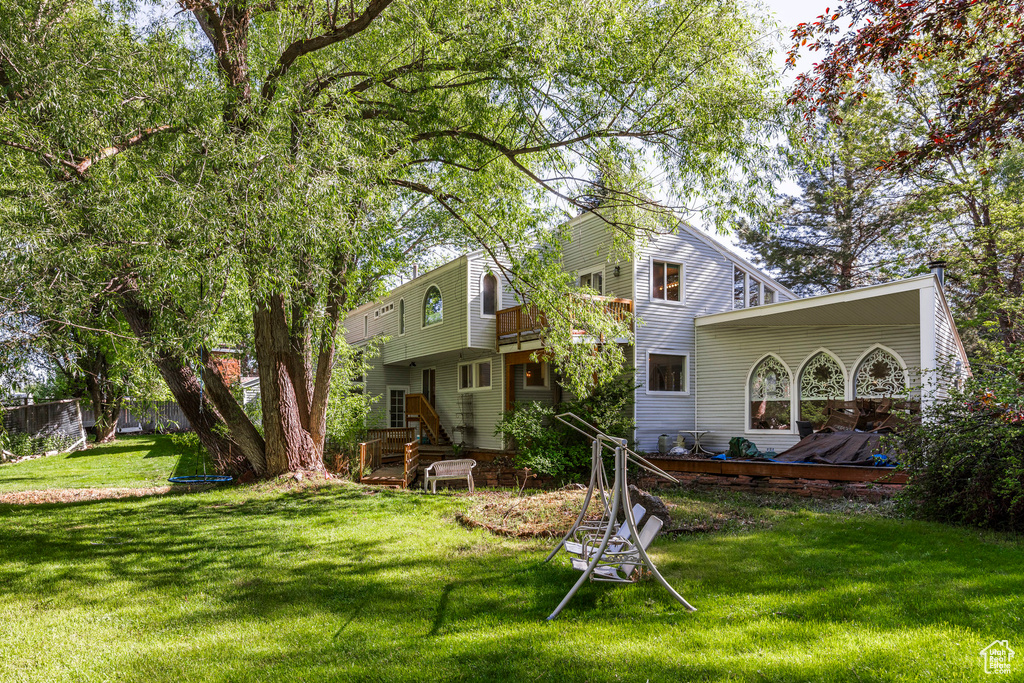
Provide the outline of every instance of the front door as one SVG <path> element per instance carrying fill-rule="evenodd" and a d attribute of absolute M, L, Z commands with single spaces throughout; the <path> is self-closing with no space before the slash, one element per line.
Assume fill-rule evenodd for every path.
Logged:
<path fill-rule="evenodd" d="M 422 370 L 422 393 L 430 404 L 431 406 L 435 406 L 435 369 L 433 368 Z"/>

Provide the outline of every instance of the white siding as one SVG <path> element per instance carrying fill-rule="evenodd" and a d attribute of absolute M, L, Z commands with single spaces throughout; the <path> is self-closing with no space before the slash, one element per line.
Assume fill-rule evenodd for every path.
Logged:
<path fill-rule="evenodd" d="M 467 276 L 469 336 L 469 347 L 485 349 L 494 349 L 496 344 L 495 317 L 482 315 L 482 277 L 490 271 L 498 278 L 499 290 L 497 305 L 498 310 L 512 307 L 518 304 L 504 272 L 496 266 L 490 256 L 483 252 L 477 252 L 467 257 Z"/>
<path fill-rule="evenodd" d="M 679 429 L 694 429 L 695 415 L 696 376 L 694 368 L 700 364 L 694 341 L 694 317 L 731 310 L 733 262 L 702 239 L 684 228 L 678 234 L 658 236 L 643 247 L 637 257 L 635 307 L 639 319 L 636 331 L 636 363 L 638 388 L 636 394 L 637 447 L 650 451 L 656 451 L 658 435 L 666 433 L 674 436 Z M 648 392 L 648 355 L 653 350 L 685 354 L 689 358 L 687 395 Z M 651 299 L 651 260 L 659 260 L 682 263 L 683 269 L 683 300 L 678 303 Z"/>
<path fill-rule="evenodd" d="M 965 376 L 968 368 L 967 358 L 962 354 L 955 326 L 940 294 L 934 297 L 935 335 L 935 358 L 938 371 L 938 381 L 935 392 L 936 398 L 941 400 L 948 397 L 948 390 L 949 382 L 954 381 L 957 361 L 961 363 L 961 377 Z"/>
<path fill-rule="evenodd" d="M 857 363 L 863 354 L 876 343 L 882 344 L 898 353 L 907 366 L 912 387 L 920 383 L 920 346 L 919 325 L 902 326 L 871 326 L 732 329 L 710 325 L 698 327 L 697 338 L 696 388 L 697 394 L 696 423 L 698 428 L 713 431 L 705 439 L 708 449 L 720 452 L 726 450 L 730 437 L 743 436 L 751 440 L 762 450 L 783 450 L 798 442 L 798 435 L 746 430 L 746 382 L 754 364 L 767 353 L 775 353 L 792 371 L 792 392 L 797 394 L 797 378 L 804 363 L 820 348 L 828 349 L 841 360 L 850 383 Z M 794 399 L 793 405 L 794 421 L 797 407 Z"/>
<path fill-rule="evenodd" d="M 570 221 L 570 239 L 563 247 L 563 268 L 570 272 L 588 271 L 595 268 L 601 268 L 603 272 L 604 295 L 622 298 L 633 298 L 632 276 L 633 268 L 631 260 L 616 258 L 613 253 L 614 237 L 612 230 L 603 220 L 589 212 Z M 615 266 L 619 266 L 619 276 L 615 275 Z"/>
<path fill-rule="evenodd" d="M 346 339 L 350 344 L 361 345 L 373 337 L 387 337 L 388 341 L 381 346 L 377 364 L 401 363 L 425 356 L 462 349 L 467 346 L 467 257 L 461 257 L 394 289 L 380 301 L 357 308 L 348 315 L 345 322 Z M 437 286 L 441 292 L 443 304 L 443 322 L 426 327 L 422 327 L 424 298 L 430 286 Z M 399 333 L 399 301 L 405 299 L 405 335 Z M 394 309 L 377 317 L 376 311 L 393 303 Z M 368 335 L 363 334 L 364 316 L 368 316 Z"/>

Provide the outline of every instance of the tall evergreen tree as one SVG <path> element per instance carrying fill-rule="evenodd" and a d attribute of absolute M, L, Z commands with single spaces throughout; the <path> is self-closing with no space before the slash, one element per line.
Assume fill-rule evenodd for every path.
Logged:
<path fill-rule="evenodd" d="M 748 226 L 741 226 L 738 233 L 742 246 L 754 253 L 756 261 L 779 275 L 779 281 L 804 296 L 845 290 L 883 281 L 904 268 L 904 246 L 913 234 L 912 221 L 906 210 L 908 202 L 905 188 L 889 173 L 879 168 L 892 130 L 890 115 L 875 96 L 875 103 L 845 112 L 840 124 L 821 116 L 813 128 L 793 134 L 790 152 L 801 195 L 784 197 L 778 207 L 778 225 L 767 232 Z"/>

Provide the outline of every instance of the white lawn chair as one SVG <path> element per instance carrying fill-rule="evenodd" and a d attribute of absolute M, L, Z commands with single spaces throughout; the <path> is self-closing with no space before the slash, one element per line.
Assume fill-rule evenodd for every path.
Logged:
<path fill-rule="evenodd" d="M 636 567 L 641 561 L 639 552 L 633 544 L 629 543 L 626 548 L 613 549 L 610 544 L 603 554 L 601 560 L 595 568 L 591 578 L 596 581 L 610 581 L 624 583 L 634 582 L 633 574 Z M 646 551 L 656 535 L 660 532 L 664 522 L 659 518 L 651 516 L 640 531 L 638 541 L 640 546 Z M 572 566 L 579 571 L 585 571 L 589 563 L 586 559 L 572 558 Z"/>
<path fill-rule="evenodd" d="M 601 537 L 606 529 L 601 522 L 581 523 L 576 536 L 579 540 L 588 535 L 594 534 Z M 589 554 L 582 541 L 566 541 L 563 546 L 567 552 L 578 557 L 586 559 Z M 616 538 L 628 543 L 631 535 L 630 527 L 626 523 L 616 527 Z M 632 509 L 635 523 L 639 524 L 645 515 L 647 510 L 637 502 Z M 621 547 L 619 546 L 609 545 L 609 549 Z"/>

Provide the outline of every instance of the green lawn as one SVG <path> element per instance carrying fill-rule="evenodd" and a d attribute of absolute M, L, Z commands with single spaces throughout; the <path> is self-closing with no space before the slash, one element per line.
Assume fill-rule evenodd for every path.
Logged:
<path fill-rule="evenodd" d="M 585 585 L 557 622 L 543 622 L 577 576 L 563 560 L 541 565 L 549 542 L 511 540 L 459 527 L 453 516 L 470 502 L 465 497 L 367 490 L 352 484 L 286 491 L 264 485 L 166 497 L 41 506 L 0 506 L 0 681 L 102 681 L 577 680 L 678 681 L 682 680 L 817 681 L 986 680 L 977 652 L 997 637 L 1024 654 L 1024 544 L 1011 538 L 872 514 L 827 512 L 791 504 L 763 503 L 765 525 L 655 541 L 652 554 L 668 578 L 701 611 L 687 614 L 651 581 L 626 587 Z M 691 509 L 722 504 L 703 496 L 681 496 Z M 1024 655 L 1018 655 L 1014 672 L 1024 671 Z"/>
<path fill-rule="evenodd" d="M 115 487 L 136 488 L 168 485 L 167 478 L 173 474 L 193 474 L 196 470 L 197 457 L 195 451 L 184 454 L 172 444 L 168 436 L 131 436 L 118 438 L 116 442 L 66 454 L 44 457 L 15 464 L 0 465 L 0 494 L 17 491 L 59 488 L 108 488 Z"/>

